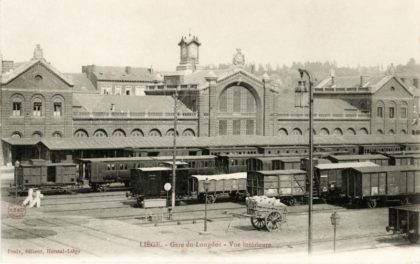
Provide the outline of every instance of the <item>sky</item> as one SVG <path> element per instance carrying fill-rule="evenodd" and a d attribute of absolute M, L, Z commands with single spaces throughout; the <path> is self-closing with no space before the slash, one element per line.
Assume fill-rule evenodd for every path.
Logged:
<path fill-rule="evenodd" d="M 81 72 L 81 65 L 127 66 L 152 67 L 158 70 L 174 70 L 179 61 L 179 49 L 177 45 L 183 35 L 197 35 L 202 44 L 200 48 L 200 64 L 230 63 L 237 48 L 241 48 L 247 63 L 280 65 L 308 61 L 335 61 L 340 66 L 405 64 L 411 56 L 420 63 L 420 0 L 222 0 L 54 0 L 0 0 L 0 52 L 5 60 L 24 61 L 31 59 L 35 44 L 40 44 L 44 51 L 44 57 L 62 72 Z"/>

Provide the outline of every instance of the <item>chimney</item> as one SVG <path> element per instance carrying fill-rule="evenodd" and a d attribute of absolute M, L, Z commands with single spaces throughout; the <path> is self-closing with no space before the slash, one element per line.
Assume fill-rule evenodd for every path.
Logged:
<path fill-rule="evenodd" d="M 403 83 L 406 83 L 406 78 L 400 77 L 402 78 L 400 78 Z"/>
<path fill-rule="evenodd" d="M 418 78 L 414 78 L 413 81 L 413 86 L 417 88 L 419 88 Z"/>
<path fill-rule="evenodd" d="M 360 87 L 363 87 L 366 82 L 367 82 L 368 76 L 364 75 L 361 75 L 360 78 Z"/>
<path fill-rule="evenodd" d="M 131 74 L 132 70 L 131 66 L 126 66 L 125 69 L 126 74 Z"/>
<path fill-rule="evenodd" d="M 1 63 L 2 63 L 2 73 L 9 72 L 7 71 L 13 70 L 14 66 L 14 61 L 12 61 L 8 60 L 8 61 L 3 60 Z"/>

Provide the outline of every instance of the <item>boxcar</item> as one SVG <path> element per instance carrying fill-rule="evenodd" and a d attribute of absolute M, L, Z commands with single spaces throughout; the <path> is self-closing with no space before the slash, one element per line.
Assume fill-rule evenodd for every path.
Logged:
<path fill-rule="evenodd" d="M 281 201 L 289 205 L 294 205 L 298 201 L 302 201 L 306 191 L 306 172 L 301 170 L 274 170 L 270 171 L 251 171 L 247 173 L 247 190 L 250 196 L 259 195 L 263 195 L 271 197 L 277 197 L 281 199 Z"/>
<path fill-rule="evenodd" d="M 250 171 L 272 170 L 277 170 L 281 169 L 278 162 L 273 162 L 278 159 L 279 161 L 280 157 L 250 157 L 247 161 L 247 170 Z"/>
<path fill-rule="evenodd" d="M 420 235 L 420 205 L 412 205 L 409 206 L 392 207 L 388 209 L 388 225 L 386 228 L 387 232 L 393 231 L 393 233 L 402 234 L 406 235 L 407 239 L 412 243 L 417 243 Z"/>
<path fill-rule="evenodd" d="M 376 207 L 378 201 L 382 202 L 399 200 L 402 204 L 406 204 L 420 194 L 420 167 L 416 166 L 391 166 L 381 167 L 376 167 L 349 168 L 343 171 L 342 188 L 343 194 L 349 199 L 351 203 L 358 204 L 362 201 L 366 203 L 368 207 L 372 208 Z"/>
<path fill-rule="evenodd" d="M 404 148 L 402 145 L 398 144 L 386 144 L 386 142 L 385 142 L 381 144 L 373 144 L 375 145 L 369 144 L 363 144 L 359 145 L 359 154 L 365 154 L 381 152 L 400 151 L 405 149 Z"/>
<path fill-rule="evenodd" d="M 388 158 L 389 156 L 389 161 L 390 165 L 398 166 L 405 165 L 415 165 L 420 166 L 420 153 L 401 153 L 399 154 L 387 154 Z"/>
<path fill-rule="evenodd" d="M 317 191 L 315 193 L 320 199 L 325 199 L 329 202 L 337 202 L 340 196 L 342 184 L 342 174 L 343 170 L 350 168 L 369 167 L 376 167 L 380 166 L 371 162 L 346 162 L 344 163 L 321 163 L 314 166 L 314 185 Z"/>
<path fill-rule="evenodd" d="M 78 180 L 77 165 L 73 163 L 48 163 L 47 161 L 35 160 L 31 160 L 29 163 L 23 164 L 16 169 L 16 173 L 15 177 L 17 177 L 18 189 L 23 190 L 36 187 L 42 189 L 46 187 L 76 185 Z"/>
<path fill-rule="evenodd" d="M 360 162 L 369 161 L 377 164 L 381 166 L 388 166 L 389 164 L 389 157 L 387 157 L 381 154 L 368 154 L 366 155 L 332 155 L 328 156 L 328 159 L 335 163 L 350 162 Z"/>

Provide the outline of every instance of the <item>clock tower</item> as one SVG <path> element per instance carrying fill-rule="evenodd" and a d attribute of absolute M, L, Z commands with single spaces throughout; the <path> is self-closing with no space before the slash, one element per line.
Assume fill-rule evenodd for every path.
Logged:
<path fill-rule="evenodd" d="M 181 71 L 192 72 L 201 68 L 199 65 L 199 47 L 201 44 L 196 36 L 192 36 L 190 33 L 188 36 L 183 36 L 178 44 L 180 47 L 180 62 L 178 66 L 176 68 L 177 71 Z"/>

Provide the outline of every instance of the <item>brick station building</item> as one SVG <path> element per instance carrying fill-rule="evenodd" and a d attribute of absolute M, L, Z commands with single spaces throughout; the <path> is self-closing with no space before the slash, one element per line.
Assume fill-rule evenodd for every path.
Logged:
<path fill-rule="evenodd" d="M 293 92 L 283 94 L 282 89 L 294 87 L 280 87 L 274 84 L 268 75 L 257 76 L 244 69 L 245 58 L 239 48 L 233 58 L 231 68 L 224 70 L 203 70 L 199 63 L 199 48 L 201 44 L 196 37 L 189 35 L 180 40 L 180 62 L 174 72 L 158 73 L 149 68 L 123 67 L 109 67 L 90 65 L 82 67 L 82 73 L 64 74 L 54 67 L 44 58 L 42 50 L 38 44 L 30 61 L 21 63 L 1 60 L 1 120 L 0 135 L 2 139 L 1 157 L 4 162 L 9 162 L 28 150 L 36 152 L 35 145 L 42 138 L 60 137 L 64 138 L 85 137 L 162 137 L 173 135 L 174 95 L 177 94 L 178 112 L 178 124 L 177 135 L 185 137 L 205 137 L 239 135 L 243 136 L 250 135 L 286 137 L 290 135 L 306 135 L 308 130 L 308 110 L 295 108 Z M 339 77 L 332 76 L 318 83 L 315 88 L 314 134 L 325 135 L 394 134 L 411 134 L 414 122 L 413 93 L 418 87 L 403 81 L 394 74 L 375 77 Z M 16 146 L 13 156 L 11 149 Z"/>

